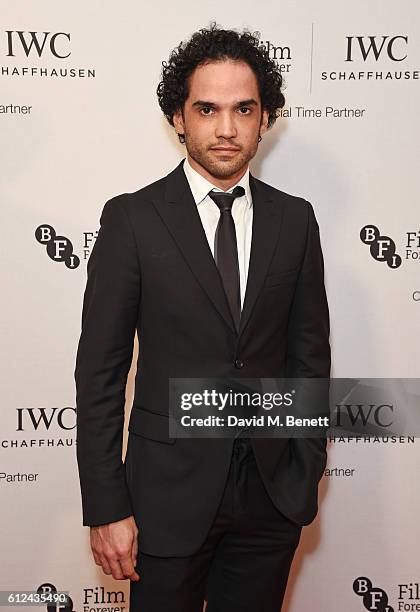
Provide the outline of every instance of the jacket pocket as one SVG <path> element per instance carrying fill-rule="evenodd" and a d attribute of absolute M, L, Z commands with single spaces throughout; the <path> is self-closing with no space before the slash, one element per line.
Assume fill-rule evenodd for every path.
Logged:
<path fill-rule="evenodd" d="M 299 267 L 292 269 L 266 275 L 265 287 L 270 287 L 282 284 L 287 283 L 293 282 L 298 277 Z"/>
<path fill-rule="evenodd" d="M 176 442 L 176 438 L 169 438 L 169 415 L 152 412 L 139 405 L 134 404 L 132 408 L 128 428 L 129 432 L 133 433 L 142 437 L 152 440 L 168 444 L 173 444 Z"/>

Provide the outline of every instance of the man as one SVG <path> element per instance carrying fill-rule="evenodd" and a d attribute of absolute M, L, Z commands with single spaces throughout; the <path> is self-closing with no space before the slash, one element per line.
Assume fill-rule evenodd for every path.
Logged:
<path fill-rule="evenodd" d="M 91 527 L 91 546 L 96 563 L 116 579 L 131 579 L 130 608 L 144 612 L 200 612 L 206 598 L 208 612 L 277 612 L 281 607 L 290 567 L 303 527 L 317 515 L 317 488 L 326 463 L 326 439 L 227 438 L 186 439 L 168 437 L 168 378 L 330 377 L 329 321 L 318 226 L 311 203 L 261 182 L 250 173 L 248 163 L 255 155 L 262 136 L 273 124 L 284 101 L 280 71 L 252 33 L 221 30 L 213 23 L 173 51 L 157 91 L 161 108 L 187 150 L 186 158 L 168 175 L 132 194 L 123 194 L 109 200 L 102 211 L 100 231 L 90 256 L 75 374 L 77 393 L 77 452 L 83 504 L 83 524 Z M 126 460 L 121 459 L 126 379 L 131 364 L 134 334 L 138 330 L 139 352 Z"/>

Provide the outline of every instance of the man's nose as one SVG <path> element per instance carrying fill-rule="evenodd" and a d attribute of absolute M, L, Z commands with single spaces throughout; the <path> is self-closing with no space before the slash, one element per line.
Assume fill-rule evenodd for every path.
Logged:
<path fill-rule="evenodd" d="M 215 136 L 218 138 L 225 138 L 229 139 L 237 136 L 237 132 L 234 119 L 231 115 L 226 113 L 219 116 L 219 120 L 217 124 L 216 129 Z"/>

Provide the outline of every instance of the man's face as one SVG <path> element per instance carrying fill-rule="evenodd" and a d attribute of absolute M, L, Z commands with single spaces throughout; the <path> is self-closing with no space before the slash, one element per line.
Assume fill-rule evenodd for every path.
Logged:
<path fill-rule="evenodd" d="M 223 180 L 244 172 L 249 162 L 256 154 L 259 136 L 267 130 L 268 111 L 262 111 L 256 78 L 251 68 L 245 62 L 228 60 L 199 65 L 190 76 L 189 95 L 184 106 L 184 117 L 180 111 L 173 116 L 176 131 L 185 135 L 185 143 L 189 156 L 207 173 L 213 177 Z"/>

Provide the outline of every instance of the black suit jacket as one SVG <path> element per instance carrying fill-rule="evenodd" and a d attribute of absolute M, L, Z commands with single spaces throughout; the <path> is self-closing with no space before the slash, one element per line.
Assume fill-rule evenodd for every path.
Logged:
<path fill-rule="evenodd" d="M 232 453 L 232 439 L 170 439 L 168 431 L 168 379 L 180 377 L 325 377 L 330 376 L 329 318 L 318 225 L 310 202 L 278 190 L 250 175 L 253 209 L 252 242 L 247 285 L 239 332 L 235 329 L 223 287 L 181 162 L 171 173 L 134 193 L 118 195 L 105 203 L 100 220 L 101 226 L 87 265 L 88 276 L 82 311 L 82 329 L 76 358 L 77 456 L 81 488 L 84 525 L 97 525 L 112 522 L 134 514 L 140 533 L 140 551 L 161 556 L 182 556 L 192 554 L 203 542 L 221 499 Z M 326 464 L 326 438 L 287 439 L 257 438 L 251 440 L 259 469 L 271 499 L 281 512 L 300 525 L 309 524 L 317 514 L 318 484 Z M 122 463 L 122 441 L 126 381 L 132 360 L 133 340 L 137 329 L 139 345 L 134 401 L 130 417 L 127 456 Z"/>

